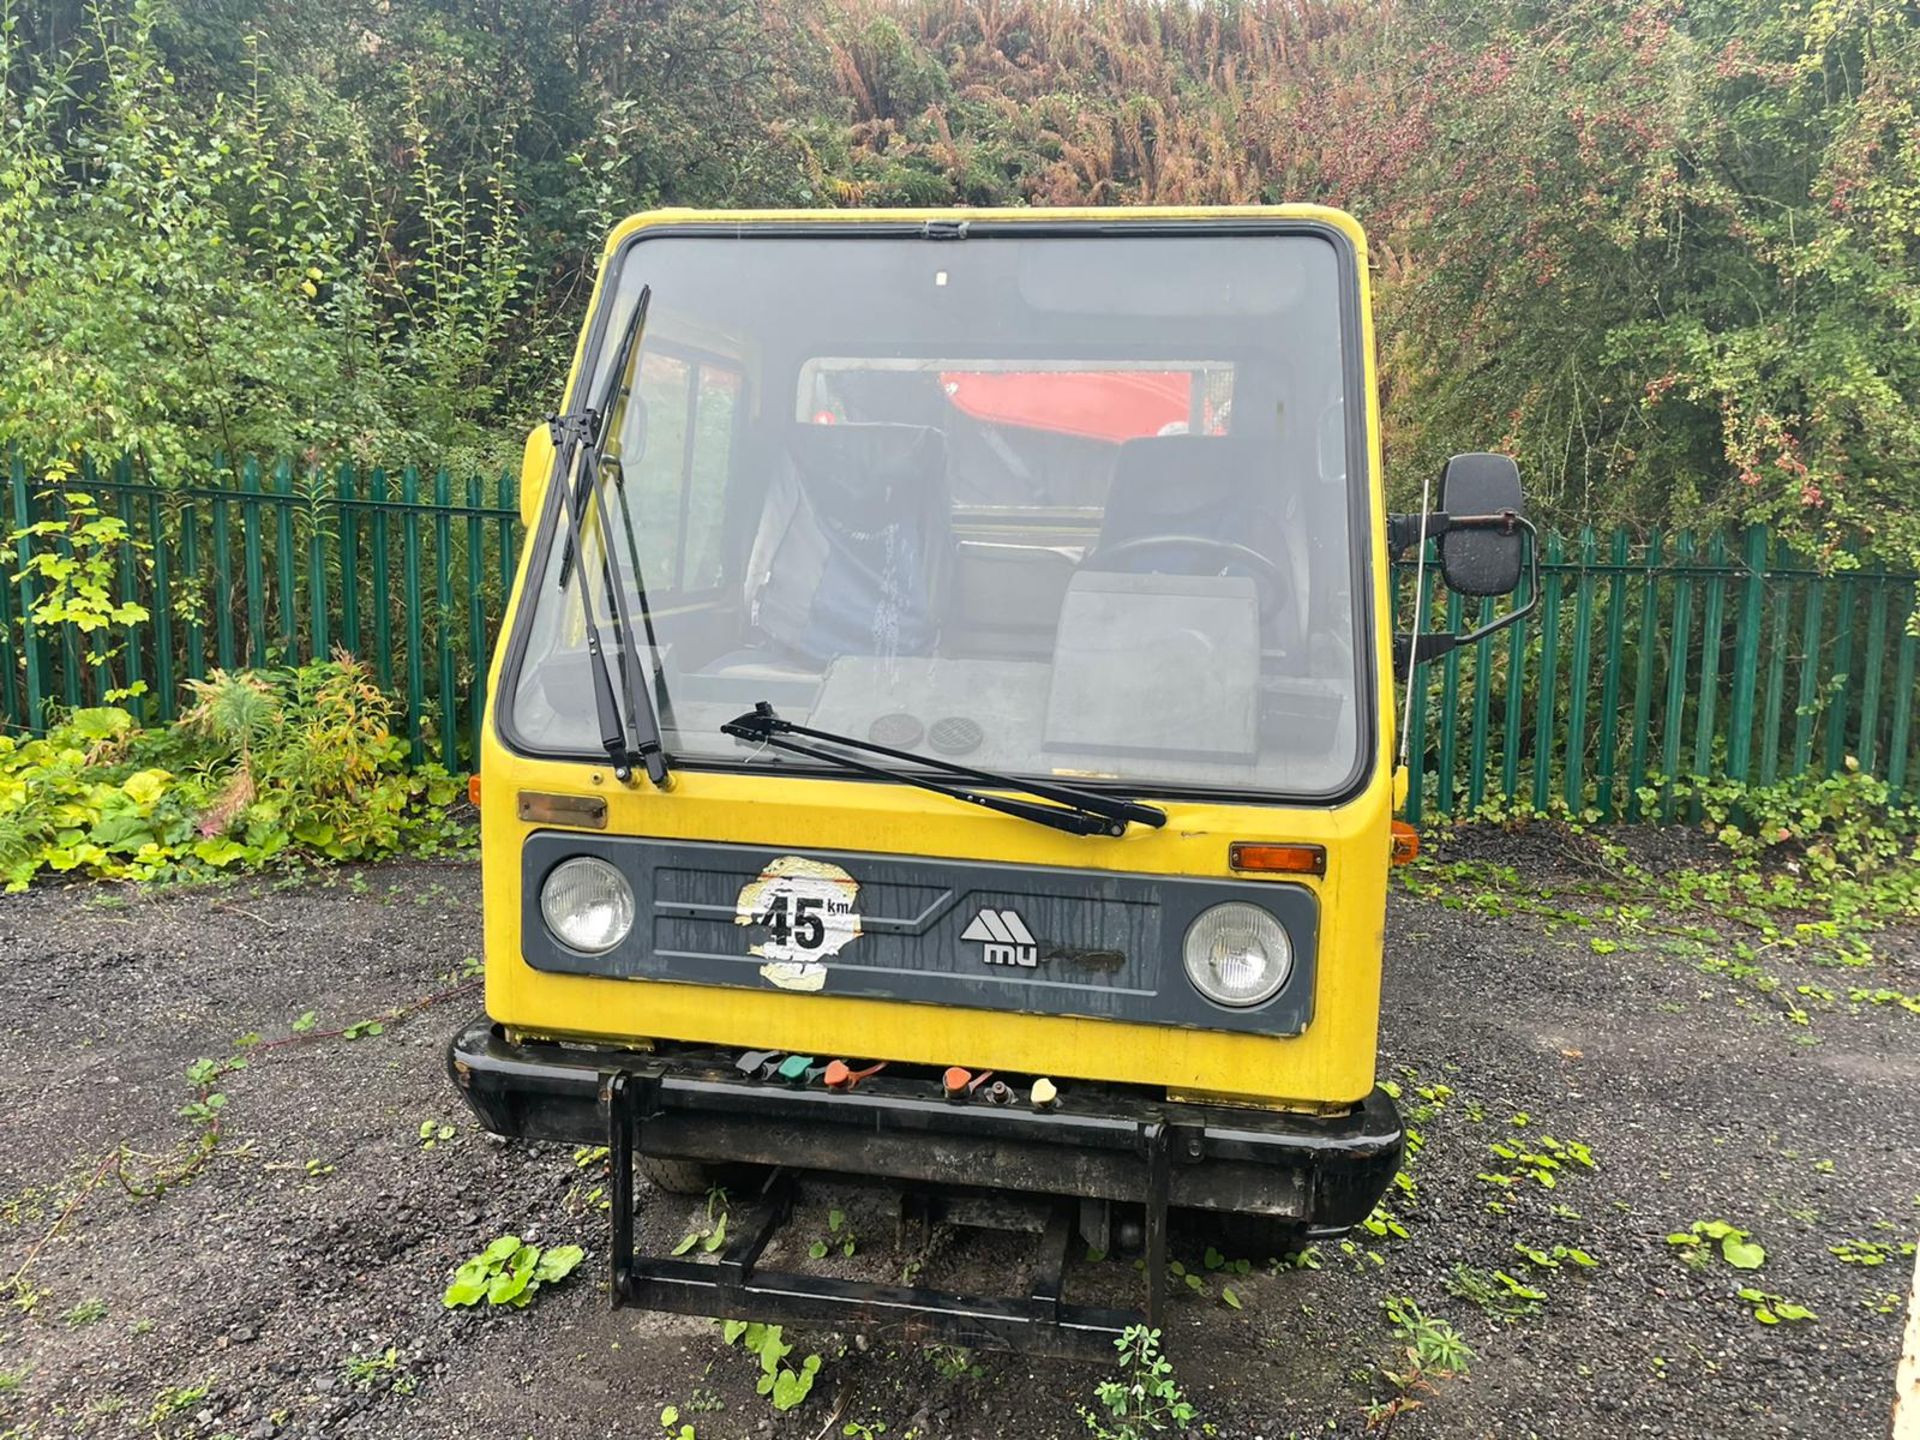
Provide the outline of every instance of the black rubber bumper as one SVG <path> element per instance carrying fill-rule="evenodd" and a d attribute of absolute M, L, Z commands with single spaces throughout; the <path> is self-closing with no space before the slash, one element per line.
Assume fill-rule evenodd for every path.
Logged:
<path fill-rule="evenodd" d="M 1148 1198 L 1147 1138 L 1163 1130 L 1169 1138 L 1168 1198 L 1174 1206 L 1259 1215 L 1297 1222 L 1316 1234 L 1339 1234 L 1365 1219 L 1399 1167 L 1404 1139 L 1392 1100 L 1377 1088 L 1348 1113 L 1326 1116 L 1171 1103 L 1141 1088 L 1063 1082 L 1058 1103 L 1044 1112 L 1017 1104 L 950 1103 L 924 1071 L 882 1072 L 847 1092 L 754 1081 L 735 1072 L 730 1052 L 681 1046 L 656 1052 L 509 1041 L 483 1016 L 452 1037 L 447 1058 L 450 1077 L 483 1124 L 496 1134 L 588 1144 L 606 1142 L 614 1075 L 644 1076 L 653 1115 L 645 1123 L 644 1150 L 664 1157 L 862 1175 L 930 1185 L 964 1184 L 1031 1193 L 1130 1202 Z"/>

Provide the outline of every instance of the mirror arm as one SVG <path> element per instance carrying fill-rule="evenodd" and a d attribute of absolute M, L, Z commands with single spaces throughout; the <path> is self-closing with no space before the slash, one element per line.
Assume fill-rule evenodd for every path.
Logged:
<path fill-rule="evenodd" d="M 1532 522 L 1516 512 L 1507 511 L 1491 515 L 1453 517 L 1437 511 L 1429 514 L 1429 537 L 1444 531 L 1432 527 L 1433 520 L 1445 520 L 1447 529 L 1486 528 L 1524 529 L 1527 537 L 1529 583 L 1527 603 L 1464 635 L 1450 632 L 1426 632 L 1417 636 L 1404 632 L 1395 635 L 1393 649 L 1396 672 L 1407 664 L 1410 654 L 1416 663 L 1425 663 L 1509 628 L 1533 613 L 1540 603 L 1541 593 L 1538 534 Z M 1413 540 L 1418 540 L 1420 516 L 1389 516 L 1389 544 L 1393 543 L 1395 522 L 1410 522 Z"/>

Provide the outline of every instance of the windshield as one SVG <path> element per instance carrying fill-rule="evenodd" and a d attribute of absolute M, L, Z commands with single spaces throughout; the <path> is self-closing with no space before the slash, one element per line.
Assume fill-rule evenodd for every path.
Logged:
<path fill-rule="evenodd" d="M 809 761 L 725 737 L 721 726 L 762 700 L 795 722 L 994 772 L 1131 785 L 1325 798 L 1347 788 L 1361 769 L 1363 669 L 1355 536 L 1362 507 L 1351 340 L 1342 320 L 1340 253 L 1317 234 L 1014 234 L 1005 225 L 942 244 L 914 235 L 720 233 L 658 237 L 629 244 L 615 261 L 581 393 L 596 393 L 643 288 L 651 295 L 634 382 L 575 564 L 551 503 L 523 605 L 517 663 L 508 665 L 504 729 L 522 750 L 599 756 L 579 576 L 619 576 L 632 600 L 633 652 L 673 762 L 806 770 Z"/>

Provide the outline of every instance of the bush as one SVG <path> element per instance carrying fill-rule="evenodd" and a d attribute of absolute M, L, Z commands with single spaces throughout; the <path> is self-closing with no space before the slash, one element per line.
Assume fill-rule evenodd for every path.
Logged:
<path fill-rule="evenodd" d="M 0 879 L 9 891 L 24 889 L 41 871 L 80 871 L 94 878 L 145 881 L 265 867 L 298 859 L 349 860 L 444 853 L 472 843 L 473 829 L 448 809 L 459 794 L 459 784 L 437 764 L 409 770 L 407 743 L 389 728 L 397 707 L 372 682 L 367 666 L 345 655 L 293 669 L 223 673 L 190 684 L 195 701 L 179 722 L 161 729 L 141 729 L 124 709 L 103 707 L 75 710 L 41 739 L 0 736 Z"/>

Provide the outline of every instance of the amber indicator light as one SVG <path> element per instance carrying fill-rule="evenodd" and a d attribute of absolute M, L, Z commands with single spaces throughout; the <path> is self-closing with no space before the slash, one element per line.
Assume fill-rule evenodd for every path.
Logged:
<path fill-rule="evenodd" d="M 1408 864 L 1419 856 L 1420 846 L 1418 831 L 1410 824 L 1404 821 L 1393 821 L 1391 829 L 1391 843 L 1390 860 L 1393 865 Z"/>
<path fill-rule="evenodd" d="M 521 822 L 555 824 L 581 828 L 605 829 L 607 825 L 607 803 L 603 797 L 568 795 L 521 791 L 517 798 L 517 814 Z"/>
<path fill-rule="evenodd" d="M 1324 876 L 1326 872 L 1326 853 L 1323 847 L 1316 845 L 1235 842 L 1230 846 L 1229 857 L 1230 869 L 1244 872 Z"/>
<path fill-rule="evenodd" d="M 470 804 L 477 809 L 481 803 L 481 776 L 477 773 L 470 776 L 467 787 L 467 796 Z"/>

